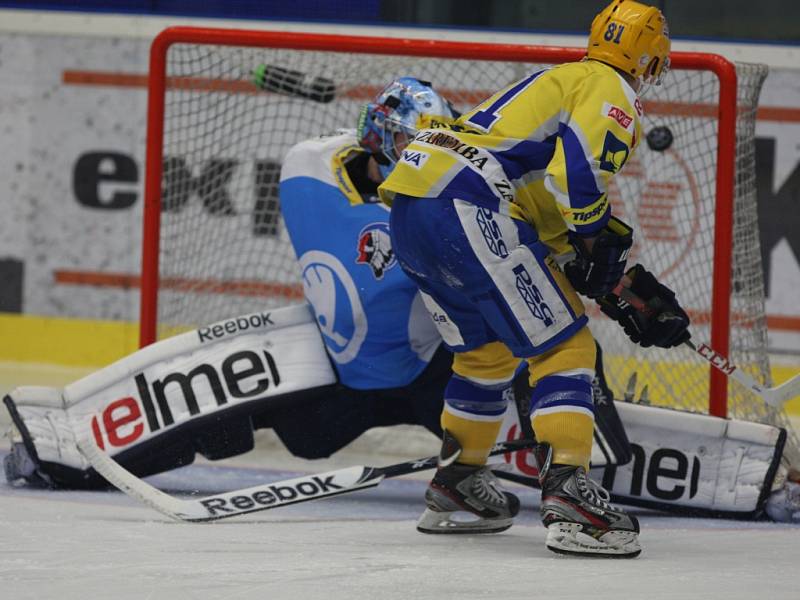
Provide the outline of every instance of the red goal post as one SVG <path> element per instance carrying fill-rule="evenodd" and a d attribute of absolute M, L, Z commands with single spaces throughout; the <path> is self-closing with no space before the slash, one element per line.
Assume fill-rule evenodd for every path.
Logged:
<path fill-rule="evenodd" d="M 165 125 L 172 118 L 166 101 L 171 89 L 184 87 L 189 93 L 199 77 L 205 81 L 212 77 L 207 73 L 195 77 L 186 72 L 172 72 L 171 50 L 179 46 L 217 48 L 280 49 L 324 56 L 344 53 L 361 57 L 365 61 L 374 56 L 400 57 L 426 59 L 452 59 L 460 65 L 469 60 L 479 70 L 483 64 L 506 63 L 555 64 L 578 60 L 585 56 L 585 49 L 573 48 L 312 34 L 183 27 L 173 27 L 160 33 L 152 44 L 148 90 L 148 119 L 141 292 L 140 346 L 156 341 L 159 318 L 160 290 L 166 277 L 161 271 L 164 258 L 162 222 L 162 191 L 165 154 Z M 737 124 L 742 108 L 737 97 L 737 66 L 722 57 L 711 54 L 676 52 L 671 55 L 672 72 L 693 71 L 713 74 L 718 83 L 716 98 L 667 102 L 663 113 L 675 112 L 715 122 L 716 140 L 712 149 L 715 174 L 713 187 L 713 231 L 708 233 L 713 239 L 711 299 L 702 317 L 707 320 L 711 346 L 727 356 L 731 351 L 731 301 L 733 274 L 735 179 L 737 171 Z M 708 412 L 721 416 L 728 415 L 728 384 L 724 375 L 711 368 L 708 373 Z M 217 88 L 206 85 L 205 93 L 237 93 L 233 86 L 221 84 Z M 660 100 L 645 98 L 645 113 Z M 183 325 L 199 325 L 191 317 Z M 661 182 L 662 190 L 670 190 L 668 182 Z M 208 320 L 216 320 L 219 315 L 208 315 Z M 209 113 L 208 119 L 221 117 Z M 654 215 L 665 209 L 656 207 Z M 219 274 L 209 274 L 215 281 Z M 181 288 L 180 282 L 172 290 Z"/>

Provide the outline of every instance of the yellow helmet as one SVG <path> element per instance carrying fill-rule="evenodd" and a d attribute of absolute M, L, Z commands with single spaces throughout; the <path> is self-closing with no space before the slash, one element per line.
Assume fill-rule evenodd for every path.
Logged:
<path fill-rule="evenodd" d="M 646 83 L 660 84 L 669 67 L 670 42 L 668 28 L 665 18 L 657 8 L 629 0 L 615 0 L 595 17 L 591 27 L 588 46 L 588 57 L 611 65 Z"/>

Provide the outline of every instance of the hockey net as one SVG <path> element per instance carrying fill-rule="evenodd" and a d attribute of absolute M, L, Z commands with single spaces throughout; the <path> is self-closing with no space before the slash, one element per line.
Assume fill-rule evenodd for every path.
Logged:
<path fill-rule="evenodd" d="M 172 27 L 155 40 L 151 57 L 142 296 L 142 345 L 182 328 L 204 324 L 239 314 L 303 301 L 301 274 L 280 217 L 278 181 L 282 158 L 294 143 L 340 128 L 354 128 L 361 105 L 395 77 L 409 75 L 429 81 L 462 111 L 533 70 L 583 57 L 580 49 L 505 46 Z M 754 125 L 759 92 L 767 71 L 765 65 L 732 64 L 714 55 L 675 53 L 665 85 L 650 90 L 644 100 L 643 132 L 651 134 L 615 179 L 610 193 L 615 213 L 635 228 L 635 252 L 631 263 L 642 262 L 672 289 L 691 314 L 695 340 L 706 341 L 761 381 L 770 384 L 755 194 Z M 616 396 L 695 411 L 789 426 L 784 414 L 766 407 L 759 399 L 715 371 L 687 349 L 664 351 L 634 347 L 616 325 L 591 306 L 592 328 L 604 350 L 607 379 Z M 261 63 L 283 69 L 295 93 L 264 93 L 250 82 L 252 70 Z"/>

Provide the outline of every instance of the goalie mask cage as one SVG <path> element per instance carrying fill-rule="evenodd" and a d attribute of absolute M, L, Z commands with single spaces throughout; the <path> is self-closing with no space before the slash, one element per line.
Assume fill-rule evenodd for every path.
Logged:
<path fill-rule="evenodd" d="M 141 346 L 182 328 L 206 324 L 236 315 L 303 301 L 302 275 L 279 214 L 278 186 L 281 160 L 294 143 L 342 128 L 355 128 L 360 107 L 395 77 L 410 75 L 430 82 L 462 112 L 534 69 L 584 58 L 583 49 L 195 28 L 168 28 L 154 40 L 150 62 L 141 309 Z M 759 92 L 767 71 L 765 65 L 733 64 L 717 55 L 675 52 L 664 85 L 651 88 L 644 99 L 643 133 L 648 137 L 614 179 L 609 191 L 614 213 L 634 227 L 636 244 L 629 264 L 641 262 L 673 290 L 690 313 L 696 341 L 706 341 L 760 381 L 770 384 L 755 194 L 754 125 Z M 593 332 L 603 346 L 608 383 L 618 399 L 627 394 L 660 405 L 787 426 L 785 414 L 771 409 L 687 349 L 643 349 L 630 343 L 619 328 L 587 303 Z M 279 68 L 287 80 L 274 82 L 284 92 L 263 92 L 250 83 L 251 71 L 261 63 Z"/>

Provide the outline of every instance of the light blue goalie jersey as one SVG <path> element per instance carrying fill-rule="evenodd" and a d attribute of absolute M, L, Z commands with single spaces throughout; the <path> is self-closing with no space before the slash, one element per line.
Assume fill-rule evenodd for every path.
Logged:
<path fill-rule="evenodd" d="M 379 202 L 377 195 L 364 197 L 358 192 L 345 167 L 349 160 L 363 158 L 363 151 L 358 145 L 353 131 L 342 131 L 337 134 L 304 141 L 293 147 L 286 156 L 281 173 L 280 198 L 283 217 L 302 270 L 304 293 L 314 311 L 328 351 L 343 384 L 358 389 L 372 389 L 398 387 L 409 384 L 423 371 L 441 341 L 415 286 L 404 275 L 392 250 L 388 227 L 389 215 L 387 207 Z"/>

